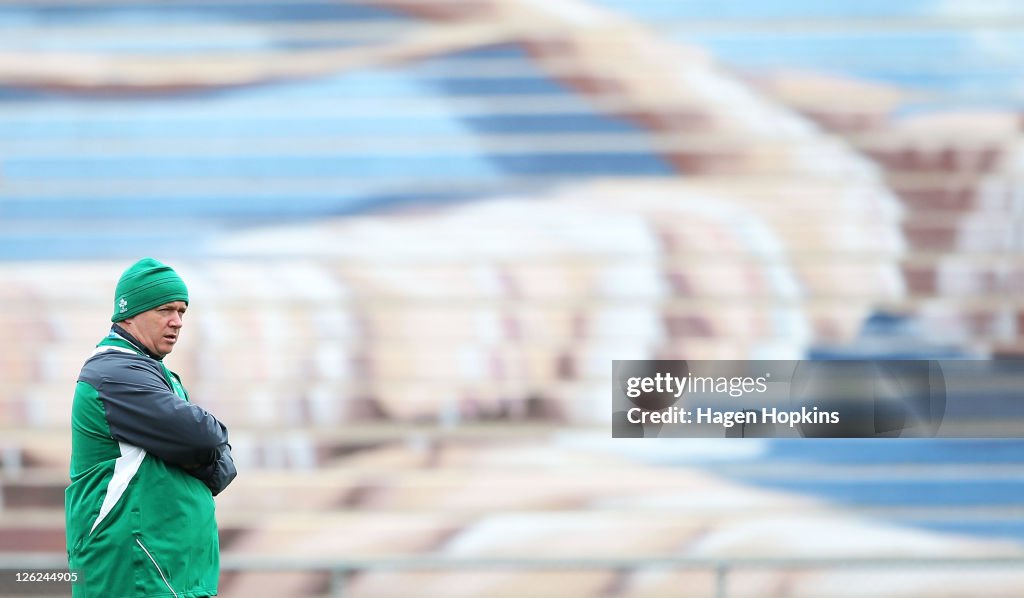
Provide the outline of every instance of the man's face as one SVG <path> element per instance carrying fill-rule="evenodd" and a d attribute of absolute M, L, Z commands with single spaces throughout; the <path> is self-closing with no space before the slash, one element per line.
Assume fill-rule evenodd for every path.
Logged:
<path fill-rule="evenodd" d="M 188 305 L 182 301 L 174 301 L 136 315 L 123 321 L 122 326 L 149 350 L 156 355 L 162 358 L 171 352 L 179 337 L 180 330 L 183 324 L 183 318 Z"/>

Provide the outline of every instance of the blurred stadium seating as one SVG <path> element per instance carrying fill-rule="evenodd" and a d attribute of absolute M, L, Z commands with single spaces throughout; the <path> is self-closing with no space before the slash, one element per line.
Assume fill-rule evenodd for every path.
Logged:
<path fill-rule="evenodd" d="M 1020 130 L 1023 8 L 1009 2 L 691 2 L 600 0 L 276 1 L 33 0 L 0 3 L 0 298 L 0 552 L 62 553 L 70 397 L 78 368 L 107 327 L 111 289 L 126 264 L 146 254 L 171 262 L 188 281 L 193 301 L 182 342 L 170 359 L 197 401 L 229 423 L 241 476 L 218 500 L 224 558 L 328 559 L 430 557 L 603 558 L 963 558 L 1021 556 L 1024 445 L 1016 441 L 610 441 L 608 397 L 612 359 L 796 359 L 828 349 L 1018 357 L 1024 349 Z M 358 596 L 708 596 L 717 590 L 714 571 L 608 567 L 587 570 L 361 571 L 348 578 L 347 594 Z M 1019 566 L 857 570 L 783 568 L 730 573 L 729 596 L 1020 596 L 1024 578 Z M 331 590 L 327 571 L 228 571 L 222 577 L 222 596 L 321 596 Z M 869 321 L 883 333 L 874 344 L 861 333 Z"/>

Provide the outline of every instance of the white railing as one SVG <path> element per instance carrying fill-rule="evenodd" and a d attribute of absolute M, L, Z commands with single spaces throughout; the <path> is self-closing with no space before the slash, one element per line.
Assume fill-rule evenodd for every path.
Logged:
<path fill-rule="evenodd" d="M 951 557 L 799 558 L 699 558 L 684 557 L 620 558 L 503 558 L 395 557 L 367 559 L 329 559 L 270 557 L 227 554 L 222 557 L 220 570 L 233 572 L 252 571 L 266 572 L 285 571 L 326 572 L 330 574 L 329 595 L 333 598 L 344 597 L 349 575 L 360 571 L 489 570 L 623 570 L 664 569 L 713 571 L 715 575 L 715 598 L 727 598 L 727 577 L 735 570 L 852 569 L 906 569 L 1024 567 L 1024 556 Z M 67 571 L 67 561 L 65 555 L 49 553 L 0 553 L 0 572 L 12 574 L 17 571 Z"/>

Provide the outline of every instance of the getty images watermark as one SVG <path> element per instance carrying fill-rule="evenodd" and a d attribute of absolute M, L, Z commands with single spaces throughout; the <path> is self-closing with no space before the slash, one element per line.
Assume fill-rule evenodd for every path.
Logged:
<path fill-rule="evenodd" d="M 972 437 L 1024 437 L 1024 368 L 1021 361 L 854 360 L 830 361 L 673 361 L 613 361 L 613 436 L 619 438 L 656 437 L 734 437 L 897 438 L 947 436 Z"/>

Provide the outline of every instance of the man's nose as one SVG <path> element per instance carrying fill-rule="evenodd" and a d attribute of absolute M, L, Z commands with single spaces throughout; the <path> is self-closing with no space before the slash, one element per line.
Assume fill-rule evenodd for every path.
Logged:
<path fill-rule="evenodd" d="M 182 325 L 182 318 L 180 314 L 176 313 L 172 316 L 169 322 L 169 326 L 173 328 L 180 328 Z"/>

